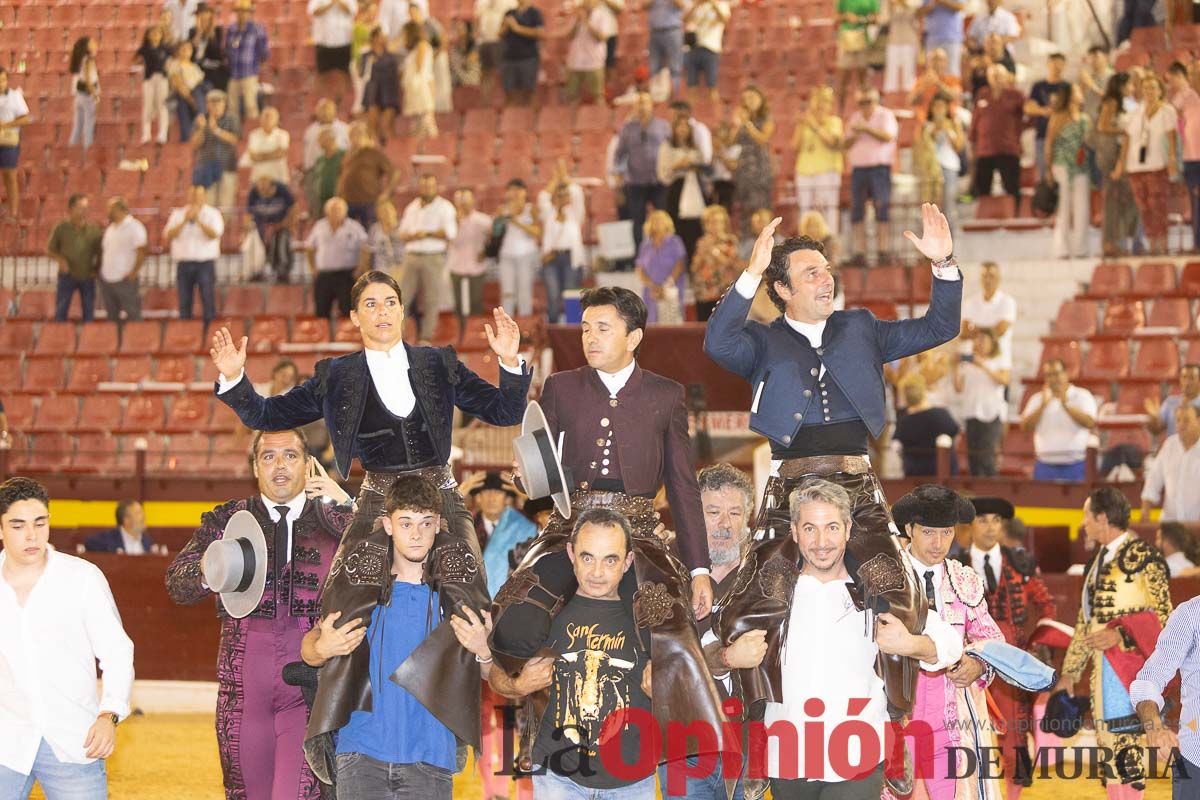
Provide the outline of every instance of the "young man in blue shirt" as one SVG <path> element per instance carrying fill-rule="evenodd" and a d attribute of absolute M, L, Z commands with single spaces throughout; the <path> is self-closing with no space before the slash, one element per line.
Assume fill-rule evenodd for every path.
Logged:
<path fill-rule="evenodd" d="M 391 676 L 434 631 L 441 622 L 437 587 L 426 582 L 427 558 L 442 527 L 442 494 L 438 487 L 425 477 L 409 474 L 397 478 L 387 493 L 381 524 L 393 542 L 388 556 L 394 581 L 380 600 L 365 628 L 360 618 L 335 628 L 340 612 L 329 614 L 304 639 L 301 654 L 305 662 L 318 668 L 334 656 L 349 654 L 367 640 L 369 651 L 369 684 L 372 695 L 371 711 L 354 711 L 346 725 L 338 731 L 336 774 L 339 795 L 350 797 L 391 798 L 421 797 L 430 800 L 449 800 L 452 795 L 452 775 L 456 768 L 456 739 L 454 733 Z M 459 643 L 479 660 L 486 680 L 492 661 L 487 639 L 492 623 L 486 611 L 481 618 L 465 605 L 449 622 Z"/>

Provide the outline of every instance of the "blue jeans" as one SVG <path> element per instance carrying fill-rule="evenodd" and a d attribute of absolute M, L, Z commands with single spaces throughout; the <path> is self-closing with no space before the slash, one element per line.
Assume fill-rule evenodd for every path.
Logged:
<path fill-rule="evenodd" d="M 1067 464 L 1050 464 L 1037 460 L 1035 466 L 1033 478 L 1037 481 L 1070 481 L 1081 482 L 1086 478 L 1085 460 Z"/>
<path fill-rule="evenodd" d="M 547 769 L 543 774 L 534 775 L 532 779 L 534 800 L 656 800 L 656 782 L 653 774 L 644 779 L 631 784 L 611 789 L 593 789 L 579 785 L 568 777 L 561 776 Z"/>
<path fill-rule="evenodd" d="M 74 97 L 74 109 L 72 130 L 69 141 L 70 146 L 81 145 L 85 150 L 93 145 L 96 119 L 96 100 L 92 95 L 77 92 Z"/>
<path fill-rule="evenodd" d="M 376 221 L 376 210 L 374 202 L 363 204 L 348 204 L 347 217 L 360 223 L 364 229 L 369 231 Z"/>
<path fill-rule="evenodd" d="M 556 253 L 553 258 L 542 266 L 542 277 L 546 288 L 548 308 L 548 318 L 551 323 L 558 323 L 562 313 L 562 296 L 564 291 L 579 288 L 579 271 L 571 262 L 571 251 L 561 251 Z"/>
<path fill-rule="evenodd" d="M 53 800 L 103 800 L 108 797 L 105 761 L 100 759 L 86 764 L 65 763 L 58 760 L 49 744 L 43 739 L 40 744 L 30 775 L 24 775 L 0 765 L 0 798 L 7 800 L 25 800 L 31 792 L 35 782 L 40 784 L 44 793 Z"/>
<path fill-rule="evenodd" d="M 1190 199 L 1192 212 L 1193 248 L 1200 249 L 1200 161 L 1184 161 L 1183 166 L 1183 175 Z"/>
<path fill-rule="evenodd" d="M 852 199 L 851 222 L 856 224 L 864 221 L 866 200 L 870 199 L 874 206 L 876 220 L 880 222 L 888 222 L 890 213 L 890 195 L 892 182 L 890 165 L 877 165 L 865 167 L 856 167 L 851 170 L 851 191 Z"/>
<path fill-rule="evenodd" d="M 662 764 L 658 769 L 658 778 L 663 800 L 672 800 L 676 798 L 688 798 L 688 800 L 726 800 L 726 792 L 720 757 L 716 755 L 714 768 L 708 776 L 698 777 L 690 775 L 686 778 L 686 785 L 684 794 L 671 794 L 668 790 L 668 771 L 670 763 Z M 744 796 L 742 779 L 738 779 L 731 800 L 743 800 Z M 686 761 L 687 767 L 694 767 L 698 760 L 698 756 L 687 756 Z"/>
<path fill-rule="evenodd" d="M 699 46 L 693 46 L 685 56 L 685 63 L 688 87 L 695 87 L 699 85 L 701 74 L 705 79 L 705 86 L 711 89 L 717 87 L 720 54 Z"/>
<path fill-rule="evenodd" d="M 192 319 L 194 292 L 197 287 L 200 291 L 203 319 L 206 324 L 215 318 L 215 261 L 180 261 L 177 265 L 177 285 L 179 301 L 179 315 L 181 319 Z"/>
<path fill-rule="evenodd" d="M 67 320 L 71 299 L 75 291 L 79 292 L 81 301 L 83 321 L 92 321 L 94 317 L 96 288 L 95 279 L 90 279 L 81 280 L 74 278 L 68 274 L 60 273 L 57 281 L 55 318 L 58 322 Z"/>
<path fill-rule="evenodd" d="M 652 77 L 664 68 L 669 70 L 673 85 L 677 85 L 682 71 L 683 59 L 683 31 L 682 27 L 655 29 L 650 31 L 649 44 L 649 53 L 650 73 Z"/>
<path fill-rule="evenodd" d="M 449 771 L 423 763 L 387 763 L 359 753 L 341 753 L 336 756 L 336 777 L 339 794 L 344 797 L 357 798 L 361 800 L 451 800 L 453 789 L 452 775 Z"/>
<path fill-rule="evenodd" d="M 1153 12 L 1156 0 L 1125 0 L 1122 15 L 1117 25 L 1116 42 L 1118 46 L 1131 37 L 1132 30 L 1136 28 L 1157 27 Z"/>
<path fill-rule="evenodd" d="M 193 132 L 195 119 L 206 113 L 206 99 L 207 83 L 201 83 L 192 91 L 192 98 L 196 104 L 195 110 L 181 97 L 176 96 L 176 110 L 179 123 L 179 129 L 182 142 L 188 142 Z"/>

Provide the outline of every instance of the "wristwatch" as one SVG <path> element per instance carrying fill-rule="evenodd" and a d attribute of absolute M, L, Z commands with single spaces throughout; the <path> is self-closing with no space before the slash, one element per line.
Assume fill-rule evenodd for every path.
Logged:
<path fill-rule="evenodd" d="M 110 720 L 115 728 L 119 723 L 120 719 L 118 714 L 110 712 L 102 712 L 98 715 L 97 719 L 101 719 L 106 718 Z"/>

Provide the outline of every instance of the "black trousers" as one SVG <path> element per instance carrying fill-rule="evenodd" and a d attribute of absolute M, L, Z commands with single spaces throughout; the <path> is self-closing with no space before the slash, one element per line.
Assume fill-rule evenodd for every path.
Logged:
<path fill-rule="evenodd" d="M 818 780 L 795 779 L 789 780 L 772 778 L 770 782 L 772 795 L 775 800 L 877 800 L 881 794 L 883 778 L 883 763 L 862 779 L 849 781 L 829 782 Z"/>
<path fill-rule="evenodd" d="M 1005 192 L 1014 197 L 1019 210 L 1020 198 L 1020 160 L 1018 155 L 997 155 L 976 158 L 975 175 L 973 193 L 978 197 L 990 195 L 995 172 L 999 171 L 1001 179 Z"/>
<path fill-rule="evenodd" d="M 990 477 L 996 475 L 996 454 L 1003 430 L 1003 423 L 999 418 L 988 421 L 968 418 L 965 422 L 965 431 L 970 475 Z"/>
<path fill-rule="evenodd" d="M 354 281 L 354 268 L 342 270 L 318 271 L 314 283 L 314 289 L 315 315 L 320 318 L 330 318 L 335 299 L 339 306 L 341 316 L 348 316 L 351 309 L 350 296 Z"/>

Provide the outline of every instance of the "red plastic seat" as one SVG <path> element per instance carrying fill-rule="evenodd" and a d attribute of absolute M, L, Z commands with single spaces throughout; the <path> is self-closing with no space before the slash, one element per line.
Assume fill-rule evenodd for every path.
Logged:
<path fill-rule="evenodd" d="M 1122 340 L 1100 340 L 1093 343 L 1082 365 L 1081 378 L 1085 380 L 1107 380 L 1124 378 L 1129 374 L 1130 360 L 1129 343 Z"/>
<path fill-rule="evenodd" d="M 1157 383 L 1143 382 L 1121 382 L 1118 387 L 1116 406 L 1117 413 L 1124 414 L 1146 414 L 1145 404 L 1148 399 L 1161 400 L 1161 389 Z"/>
<path fill-rule="evenodd" d="M 161 469 L 166 472 L 201 473 L 207 470 L 212 438 L 206 433 L 200 432 L 172 434 L 164 456 Z"/>
<path fill-rule="evenodd" d="M 1152 298 L 1172 294 L 1177 289 L 1177 271 L 1173 262 L 1144 262 L 1138 268 L 1133 282 L 1132 291 L 1134 296 L 1142 298 Z"/>
<path fill-rule="evenodd" d="M 28 428 L 32 432 L 41 432 L 70 430 L 74 428 L 79 416 L 80 401 L 78 395 L 68 394 L 49 395 L 42 398 L 33 425 Z"/>
<path fill-rule="evenodd" d="M 1171 327 L 1178 328 L 1182 333 L 1192 328 L 1194 320 L 1190 307 L 1190 301 L 1186 298 L 1171 297 L 1155 299 L 1147 321 L 1147 327 Z"/>
<path fill-rule="evenodd" d="M 110 432 L 82 432 L 76 436 L 76 449 L 70 464 L 71 471 L 109 475 L 116 474 L 130 474 L 134 471 L 131 458 L 122 456 L 119 450 L 119 442 Z"/>
<path fill-rule="evenodd" d="M 60 431 L 47 431 L 30 438 L 29 450 L 24 459 L 13 458 L 13 470 L 20 472 L 35 472 L 49 473 L 65 469 L 69 464 L 73 455 L 74 443 L 70 434 Z"/>
<path fill-rule="evenodd" d="M 1180 275 L 1176 294 L 1184 297 L 1193 298 L 1200 296 L 1200 262 L 1196 261 L 1192 261 L 1185 264 Z"/>
<path fill-rule="evenodd" d="M 111 380 L 111 368 L 108 356 L 95 355 L 93 356 L 76 356 L 73 360 L 70 377 L 67 386 L 68 391 L 79 392 L 89 392 L 94 391 L 99 383 Z"/>
<path fill-rule="evenodd" d="M 1143 453 L 1149 453 L 1153 451 L 1153 446 L 1149 432 L 1145 428 L 1118 428 L 1110 429 L 1105 432 L 1101 447 L 1106 450 L 1119 445 L 1132 445 Z"/>
<path fill-rule="evenodd" d="M 163 337 L 160 351 L 165 354 L 194 354 L 207 351 L 204 339 L 204 323 L 200 320 L 177 320 L 168 320 L 164 326 Z"/>
<path fill-rule="evenodd" d="M 1058 313 L 1052 327 L 1051 337 L 1075 340 L 1085 339 L 1095 334 L 1097 330 L 1097 315 L 1098 305 L 1094 300 L 1078 299 L 1065 301 L 1059 308 Z"/>
<path fill-rule="evenodd" d="M 1180 366 L 1178 346 L 1174 340 L 1162 338 L 1151 338 L 1141 342 L 1134 364 L 1133 376 L 1140 380 L 1165 381 L 1175 381 L 1178 377 Z"/>
<path fill-rule="evenodd" d="M 165 405 L 162 395 L 146 394 L 134 394 L 129 397 L 120 430 L 127 432 L 148 432 L 161 430 L 165 419 Z"/>
<path fill-rule="evenodd" d="M 875 300 L 889 300 L 894 303 L 907 302 L 909 293 L 908 284 L 908 270 L 903 267 L 878 267 L 868 270 L 863 288 L 863 300 L 867 302 Z"/>
<path fill-rule="evenodd" d="M 1103 263 L 1096 265 L 1085 297 L 1102 298 L 1130 295 L 1133 285 L 1133 273 L 1129 264 L 1121 262 L 1114 263 Z"/>
<path fill-rule="evenodd" d="M 1007 195 L 986 195 L 979 198 L 976 205 L 976 220 L 1008 220 L 1016 217 L 1015 197 Z"/>
<path fill-rule="evenodd" d="M 837 274 L 840 281 L 846 302 L 858 302 L 864 297 L 866 274 L 867 270 L 860 268 L 840 268 Z"/>
<path fill-rule="evenodd" d="M 144 290 L 142 300 L 143 313 L 154 313 L 159 316 L 163 316 L 176 313 L 178 309 L 178 290 L 173 288 L 151 287 Z M 151 170 L 151 175 L 156 173 Z M 150 233 L 151 237 L 155 234 Z M 151 238 L 151 242 L 155 241 Z"/>
<path fill-rule="evenodd" d="M 32 424 L 35 415 L 34 394 L 28 393 L 7 394 L 2 397 L 10 432 L 26 429 Z"/>
<path fill-rule="evenodd" d="M 49 319 L 53 317 L 55 308 L 55 295 L 53 291 L 43 290 L 26 290 L 21 292 L 17 299 L 17 309 L 16 316 L 31 319 Z M 77 294 L 73 297 L 78 298 Z"/>
<path fill-rule="evenodd" d="M 25 391 L 34 392 L 51 392 L 60 390 L 65 386 L 66 372 L 66 361 L 60 356 L 39 356 L 37 357 L 27 357 L 25 365 L 25 376 L 21 386 Z"/>
<path fill-rule="evenodd" d="M 265 312 L 269 314 L 294 314 L 307 307 L 306 286 L 299 284 L 276 284 L 269 287 Z"/>
<path fill-rule="evenodd" d="M 998 470 L 999 474 L 1008 476 L 1031 477 L 1035 459 L 1035 455 L 1032 432 L 1026 432 L 1018 425 L 1010 425 L 1004 440 Z"/>
<path fill-rule="evenodd" d="M 203 432 L 208 430 L 212 414 L 212 396 L 208 394 L 192 393 L 183 393 L 172 398 L 171 404 L 167 419 L 166 432 L 171 433 Z"/>
<path fill-rule="evenodd" d="M 338 342 L 361 343 L 362 337 L 358 329 L 349 318 L 344 317 L 336 319 L 335 324 L 334 341 Z"/>
<path fill-rule="evenodd" d="M 243 317 L 258 315 L 264 312 L 265 297 L 262 287 L 251 285 L 249 286 L 232 286 L 225 290 L 225 296 L 221 307 L 224 313 L 232 316 Z"/>
<path fill-rule="evenodd" d="M 878 319 L 885 320 L 896 320 L 899 318 L 897 306 L 894 302 L 886 301 L 869 301 L 861 304 L 862 307 L 872 312 Z"/>
<path fill-rule="evenodd" d="M 312 317 L 301 317 L 293 319 L 292 330 L 290 341 L 294 343 L 311 344 L 329 342 L 329 320 Z"/>
<path fill-rule="evenodd" d="M 118 326 L 116 322 L 94 322 L 90 323 L 84 323 L 80 326 L 78 343 L 75 352 L 81 355 L 112 355 L 118 351 Z"/>
<path fill-rule="evenodd" d="M 1130 336 L 1145 324 L 1145 314 L 1142 300 L 1110 300 L 1106 307 L 1104 316 L 1103 331 L 1104 335 Z"/>
<path fill-rule="evenodd" d="M 911 297 L 913 303 L 927 303 L 930 301 L 932 288 L 932 270 L 918 267 L 911 270 L 910 275 L 912 284 Z"/>
<path fill-rule="evenodd" d="M 110 432 L 119 428 L 122 415 L 121 396 L 115 393 L 96 393 L 84 397 L 78 423 L 76 427 L 78 431 L 95 431 Z"/>
<path fill-rule="evenodd" d="M 138 355 L 119 355 L 113 361 L 112 381 L 126 383 L 137 383 L 150 377 L 152 370 L 151 357 L 148 353 Z"/>
<path fill-rule="evenodd" d="M 248 351 L 259 352 L 270 352 L 278 350 L 279 345 L 289 340 L 288 320 L 285 316 L 258 316 L 251 323 L 248 335 L 249 339 Z"/>
<path fill-rule="evenodd" d="M 180 382 L 187 383 L 192 381 L 195 376 L 195 367 L 193 357 L 189 355 L 177 356 L 164 356 L 159 357 L 153 373 L 153 380 L 163 382 Z"/>
<path fill-rule="evenodd" d="M 164 435 L 157 432 L 144 432 L 120 437 L 120 457 L 123 463 L 128 463 L 131 470 L 136 469 L 137 455 L 140 449 L 145 451 L 145 463 L 147 472 L 155 472 L 160 471 L 167 443 Z"/>
<path fill-rule="evenodd" d="M 76 324 L 71 322 L 47 322 L 42 324 L 38 333 L 37 343 L 33 351 L 35 355 L 56 356 L 60 357 L 74 354 L 76 347 Z"/>
<path fill-rule="evenodd" d="M 18 354 L 31 351 L 34 344 L 34 324 L 32 320 L 4 319 L 0 327 L 0 353 L 9 354 Z"/>
<path fill-rule="evenodd" d="M 132 321 L 124 323 L 121 329 L 121 339 L 119 352 L 123 354 L 147 354 L 157 352 L 160 347 L 162 339 L 162 323 L 156 320 L 143 320 L 141 321 Z"/>

